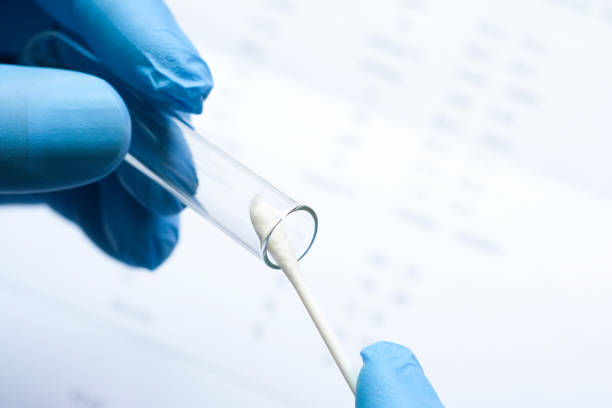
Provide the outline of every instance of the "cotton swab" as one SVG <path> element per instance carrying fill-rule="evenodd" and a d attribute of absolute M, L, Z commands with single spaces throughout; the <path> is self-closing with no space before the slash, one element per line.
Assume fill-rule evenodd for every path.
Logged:
<path fill-rule="evenodd" d="M 263 200 L 260 196 L 256 196 L 251 202 L 250 209 L 250 217 L 254 228 L 261 242 L 265 242 L 266 237 L 268 239 L 267 246 L 268 253 L 273 256 L 275 260 L 292 284 L 303 303 L 337 365 L 354 395 L 356 391 L 356 378 L 342 347 L 304 280 L 298 265 L 298 261 L 293 252 L 280 220 L 282 215 L 275 209 Z"/>

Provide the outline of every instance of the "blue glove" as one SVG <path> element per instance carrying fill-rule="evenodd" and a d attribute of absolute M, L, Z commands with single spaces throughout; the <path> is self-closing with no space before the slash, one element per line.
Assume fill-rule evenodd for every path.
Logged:
<path fill-rule="evenodd" d="M 363 361 L 363 366 L 358 377 L 356 395 L 356 408 L 443 408 L 442 404 L 428 380 L 415 356 L 409 349 L 393 343 L 385 342 L 378 342 L 362 350 L 361 354 Z"/>
<path fill-rule="evenodd" d="M 171 168 L 178 167 L 183 178 L 179 182 L 195 193 L 197 181 L 189 152 L 178 130 L 169 123 L 150 123 L 133 109 L 133 101 L 118 88 L 117 83 L 127 83 L 139 96 L 138 100 L 152 108 L 200 114 L 204 100 L 212 88 L 212 79 L 208 67 L 178 26 L 162 0 L 21 0 L 0 5 L 0 203 L 46 203 L 57 212 L 80 226 L 87 236 L 108 254 L 128 264 L 154 269 L 170 255 L 178 239 L 178 212 L 184 207 L 165 191 L 122 161 L 128 149 L 139 157 L 153 156 L 152 162 Z M 33 34 L 50 29 L 59 30 L 68 35 L 95 57 L 95 64 L 49 41 L 48 46 L 36 49 L 37 57 L 63 69 L 25 67 L 17 64 L 18 54 Z"/>

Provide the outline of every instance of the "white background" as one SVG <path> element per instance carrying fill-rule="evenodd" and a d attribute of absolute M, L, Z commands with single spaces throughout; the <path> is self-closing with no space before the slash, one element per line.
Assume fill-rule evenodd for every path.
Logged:
<path fill-rule="evenodd" d="M 449 407 L 612 406 L 610 374 L 612 363 L 612 211 L 611 116 L 612 106 L 612 4 L 606 1 L 463 1 L 302 2 L 281 0 L 198 2 L 176 0 L 168 3 L 210 66 L 217 84 L 196 124 L 291 196 L 316 208 L 320 218 L 320 235 L 303 265 L 308 280 L 358 368 L 360 349 L 376 340 L 392 340 L 411 347 L 443 401 Z M 352 397 L 301 305 L 284 279 L 191 212 L 183 213 L 180 243 L 172 257 L 155 273 L 128 268 L 103 255 L 74 227 L 42 207 L 5 207 L 0 209 L 0 402 L 6 407 L 196 407 L 273 407 L 352 406 Z"/>

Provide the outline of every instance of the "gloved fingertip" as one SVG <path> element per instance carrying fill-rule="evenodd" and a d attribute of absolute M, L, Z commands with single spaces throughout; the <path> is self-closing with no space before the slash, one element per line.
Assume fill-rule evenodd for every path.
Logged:
<path fill-rule="evenodd" d="M 156 215 L 141 205 L 128 194 L 119 183 L 115 173 L 111 175 L 98 183 L 99 190 L 96 196 L 98 211 L 95 215 L 103 235 L 103 244 L 105 251 L 115 258 L 129 265 L 145 268 L 151 270 L 155 269 L 165 260 L 169 257 L 176 245 L 179 235 L 179 219 L 178 215 L 166 216 Z"/>
<path fill-rule="evenodd" d="M 187 57 L 180 64 L 180 73 L 174 72 L 167 75 L 153 75 L 151 86 L 156 89 L 157 97 L 169 103 L 171 108 L 177 110 L 196 114 L 200 114 L 203 110 L 203 103 L 213 89 L 213 81 L 211 72 L 207 64 L 198 54 L 191 51 Z"/>
<path fill-rule="evenodd" d="M 207 97 L 213 86 L 212 76 L 207 65 L 199 55 L 197 50 L 180 28 L 166 4 L 161 0 L 99 1 L 53 1 L 35 0 L 38 4 L 63 25 L 80 36 L 100 62 L 116 76 L 140 94 L 173 110 L 201 113 L 203 100 Z"/>
<path fill-rule="evenodd" d="M 3 79 L 0 89 L 0 98 L 11 102 L 0 105 L 0 123 L 3 131 L 0 136 L 0 192 L 25 193 L 42 192 L 70 188 L 90 183 L 106 176 L 118 166 L 128 149 L 131 137 L 131 122 L 127 108 L 119 95 L 105 80 L 86 74 L 65 70 L 4 65 L 0 65 L 0 75 Z"/>
<path fill-rule="evenodd" d="M 408 361 L 414 361 L 418 366 L 418 362 L 412 351 L 407 347 L 394 343 L 386 341 L 380 341 L 364 348 L 360 353 L 364 364 L 367 362 L 383 362 L 394 361 L 398 359 L 402 359 Z"/>
<path fill-rule="evenodd" d="M 155 235 L 150 237 L 149 245 L 149 249 L 146 253 L 147 255 L 139 262 L 141 266 L 151 271 L 157 269 L 171 254 L 176 246 L 179 238 L 178 217 L 172 215 L 171 220 L 167 218 L 163 223 L 163 226 L 159 227 Z"/>
<path fill-rule="evenodd" d="M 361 355 L 364 363 L 359 375 L 357 384 L 356 403 L 356 408 L 369 408 L 373 407 L 382 408 L 442 408 L 443 406 L 434 390 L 426 377 L 420 364 L 411 350 L 401 345 L 389 342 L 379 342 L 363 349 Z"/>
<path fill-rule="evenodd" d="M 115 257 L 126 264 L 147 269 L 150 271 L 157 269 L 171 254 L 176 246 L 179 238 L 178 216 L 173 216 L 165 217 L 149 214 L 145 216 L 140 216 L 141 220 L 135 223 L 132 227 L 140 228 L 136 231 L 124 230 L 120 230 L 116 225 L 112 234 L 119 238 L 119 245 L 115 245 L 111 253 Z M 143 208 L 142 213 L 146 213 L 149 211 Z"/>

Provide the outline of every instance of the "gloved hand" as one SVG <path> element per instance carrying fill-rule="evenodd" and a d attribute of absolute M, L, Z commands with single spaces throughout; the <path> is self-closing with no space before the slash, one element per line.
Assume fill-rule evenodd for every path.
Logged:
<path fill-rule="evenodd" d="M 203 101 L 213 87 L 210 71 L 161 0 L 19 0 L 0 4 L 0 203 L 46 203 L 57 212 L 80 226 L 87 236 L 108 254 L 128 264 L 153 269 L 169 256 L 178 239 L 178 213 L 183 207 L 177 200 L 122 161 L 129 147 L 149 155 L 166 154 L 158 162 L 182 167 L 190 189 L 195 191 L 197 184 L 189 153 L 180 136 L 172 126 L 157 125 L 154 135 L 136 121 L 130 103 L 106 82 L 98 77 L 74 71 L 19 66 L 17 56 L 31 35 L 50 28 L 65 33 L 95 56 L 97 67 L 51 45 L 41 51 L 53 57 L 56 66 L 93 73 L 113 83 L 112 78 L 121 80 L 138 93 L 139 98 L 154 107 L 189 113 L 201 113 Z M 150 148 L 150 139 L 167 144 L 163 151 Z"/>
<path fill-rule="evenodd" d="M 397 344 L 386 342 L 378 342 L 362 350 L 361 354 L 363 361 L 363 366 L 358 377 L 356 395 L 356 408 L 443 408 L 442 404 L 428 380 L 415 356 L 409 349 Z"/>

